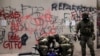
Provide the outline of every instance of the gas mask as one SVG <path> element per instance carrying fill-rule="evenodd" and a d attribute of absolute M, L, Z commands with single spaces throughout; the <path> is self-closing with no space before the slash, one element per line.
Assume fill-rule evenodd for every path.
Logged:
<path fill-rule="evenodd" d="M 89 21 L 89 17 L 87 13 L 84 13 L 82 14 L 83 22 L 87 23 Z"/>

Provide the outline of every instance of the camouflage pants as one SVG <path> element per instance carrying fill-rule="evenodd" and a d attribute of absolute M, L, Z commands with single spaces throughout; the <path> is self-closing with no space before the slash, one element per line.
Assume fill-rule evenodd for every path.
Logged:
<path fill-rule="evenodd" d="M 88 47 L 89 47 L 91 56 L 95 56 L 94 48 L 94 44 L 92 38 L 93 37 L 81 36 L 80 44 L 81 46 L 82 56 L 86 56 L 86 43 Z"/>

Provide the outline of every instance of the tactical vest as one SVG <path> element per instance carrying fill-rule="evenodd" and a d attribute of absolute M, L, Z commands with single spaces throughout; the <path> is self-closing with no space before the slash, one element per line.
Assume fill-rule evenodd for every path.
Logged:
<path fill-rule="evenodd" d="M 93 23 L 89 21 L 90 22 L 84 23 L 82 20 L 80 23 L 80 33 L 81 35 L 90 36 L 92 35 L 92 30 L 93 28 L 92 29 L 93 25 L 92 26 Z"/>

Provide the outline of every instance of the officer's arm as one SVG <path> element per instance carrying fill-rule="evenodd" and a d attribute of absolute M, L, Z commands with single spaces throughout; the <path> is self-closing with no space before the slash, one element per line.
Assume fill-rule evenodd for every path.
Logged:
<path fill-rule="evenodd" d="M 78 33 L 80 29 L 80 21 L 76 26 L 76 33 L 74 39 L 76 41 L 78 37 Z"/>
<path fill-rule="evenodd" d="M 94 32 L 94 25 L 92 21 L 92 25 L 91 27 L 92 29 L 91 30 L 93 34 Z"/>
<path fill-rule="evenodd" d="M 92 39 L 95 40 L 94 28 L 94 25 L 92 21 L 92 27 L 91 25 L 92 30 L 91 28 L 92 34 Z"/>
<path fill-rule="evenodd" d="M 76 33 L 77 35 L 80 29 L 80 21 L 76 26 Z"/>

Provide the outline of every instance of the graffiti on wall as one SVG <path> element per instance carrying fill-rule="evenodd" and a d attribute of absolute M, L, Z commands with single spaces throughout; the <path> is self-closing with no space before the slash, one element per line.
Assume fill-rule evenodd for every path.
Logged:
<path fill-rule="evenodd" d="M 87 6 L 83 6 L 83 5 L 75 5 L 73 4 L 73 5 L 71 5 L 67 3 L 62 3 L 61 1 L 60 3 L 52 3 L 51 8 L 52 11 L 56 11 L 59 10 L 60 11 L 60 10 L 70 10 L 71 11 L 71 17 L 73 20 L 76 20 L 77 22 L 78 18 L 81 18 L 81 14 L 82 14 L 82 12 L 86 12 L 87 11 L 87 12 L 93 12 L 92 14 L 96 12 L 96 8 L 95 7 L 87 7 Z M 79 19 L 80 21 L 81 19 Z M 75 16 L 76 16 L 76 19 Z M 94 12 L 93 11 L 94 11 Z"/>
<path fill-rule="evenodd" d="M 21 43 L 22 45 L 26 45 L 26 41 L 28 40 L 28 36 L 29 35 L 25 34 L 21 36 Z"/>
<path fill-rule="evenodd" d="M 3 44 L 3 47 L 6 48 L 12 49 L 16 48 L 20 49 L 22 47 L 21 42 L 19 36 L 13 33 L 14 32 L 9 32 L 8 35 L 8 40 L 5 40 Z"/>
<path fill-rule="evenodd" d="M 75 31 L 73 29 L 75 26 L 72 25 L 74 23 L 70 22 L 74 20 L 76 22 L 82 20 L 82 16 L 81 16 L 83 12 L 86 12 L 89 13 L 89 16 L 90 18 L 89 18 L 91 21 L 94 21 L 94 19 L 93 19 L 93 15 L 96 12 L 96 8 L 95 7 L 91 7 L 92 6 L 88 7 L 88 6 L 84 6 L 84 5 L 74 5 L 74 4 L 71 5 L 67 3 L 64 3 L 65 2 L 53 3 L 51 4 L 51 9 L 52 11 L 67 11 L 67 10 L 70 11 L 70 13 L 64 13 L 64 18 L 66 18 L 69 19 L 69 29 L 70 29 L 70 32 Z M 68 15 L 70 15 L 70 18 L 67 18 Z M 70 21 L 70 20 L 72 20 Z M 67 15 L 67 16 L 66 15 Z M 65 20 L 66 21 L 66 20 Z"/>
<path fill-rule="evenodd" d="M 3 43 L 5 36 L 5 29 L 1 28 L 0 29 L 0 44 Z"/>
<path fill-rule="evenodd" d="M 70 16 L 70 18 L 72 20 L 74 20 L 76 22 L 81 20 L 81 15 L 83 11 L 88 11 L 90 12 L 95 11 L 95 8 L 83 6 L 82 5 L 76 6 L 78 5 L 70 5 L 66 3 L 52 3 L 51 6 L 51 10 L 45 10 L 47 9 L 43 7 L 33 6 L 21 4 L 21 10 L 19 11 L 18 12 L 17 8 L 14 8 L 10 6 L 6 7 L 4 7 L 0 8 L 0 19 L 3 19 L 7 20 L 7 21 L 9 28 L 10 31 L 5 33 L 9 34 L 8 35 L 7 38 L 8 39 L 3 42 L 3 47 L 5 48 L 12 49 L 16 48 L 14 49 L 21 49 L 23 45 L 24 46 L 28 45 L 26 43 L 28 39 L 29 41 L 29 36 L 25 33 L 24 32 L 22 36 L 20 36 L 18 34 L 19 32 L 23 32 L 25 31 L 30 34 L 33 35 L 33 36 L 37 41 L 39 37 L 42 36 L 47 36 L 51 34 L 61 33 L 65 31 L 63 30 L 67 28 L 64 28 L 67 26 L 63 25 L 67 22 L 65 21 L 70 19 L 67 17 L 69 14 Z M 61 18 L 57 15 L 53 15 L 52 13 L 53 11 L 57 11 L 57 10 L 61 11 L 60 10 L 64 11 L 68 10 L 71 12 L 69 13 L 70 12 L 66 13 L 68 12 L 63 13 L 63 17 Z M 70 22 L 69 26 L 70 32 L 74 31 L 73 29 L 73 25 L 71 21 L 68 21 Z M 1 38 L 0 40 L 1 42 Z"/>

